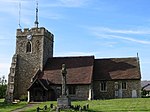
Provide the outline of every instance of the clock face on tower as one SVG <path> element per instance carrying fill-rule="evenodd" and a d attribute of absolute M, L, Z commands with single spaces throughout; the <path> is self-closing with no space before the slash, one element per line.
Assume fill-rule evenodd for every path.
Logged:
<path fill-rule="evenodd" d="M 27 39 L 30 40 L 32 39 L 32 35 L 30 33 L 28 36 L 27 34 Z"/>

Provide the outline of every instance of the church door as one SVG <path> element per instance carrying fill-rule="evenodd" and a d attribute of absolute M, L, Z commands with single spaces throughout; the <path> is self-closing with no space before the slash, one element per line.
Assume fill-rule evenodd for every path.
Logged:
<path fill-rule="evenodd" d="M 40 89 L 35 89 L 34 94 L 35 97 L 34 98 L 35 101 L 43 101 L 43 91 Z"/>
<path fill-rule="evenodd" d="M 56 98 L 54 90 L 50 90 L 49 89 L 48 94 L 47 100 L 50 101 L 56 100 Z"/>

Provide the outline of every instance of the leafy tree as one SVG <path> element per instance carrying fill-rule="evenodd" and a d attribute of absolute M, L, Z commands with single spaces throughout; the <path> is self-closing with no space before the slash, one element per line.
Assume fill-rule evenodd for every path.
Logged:
<path fill-rule="evenodd" d="M 2 76 L 2 78 L 0 78 L 0 98 L 4 98 L 6 94 L 7 84 L 7 79 L 6 81 L 5 76 Z"/>

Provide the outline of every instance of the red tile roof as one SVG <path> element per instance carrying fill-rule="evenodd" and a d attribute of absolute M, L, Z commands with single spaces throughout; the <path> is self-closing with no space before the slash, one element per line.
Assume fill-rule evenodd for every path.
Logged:
<path fill-rule="evenodd" d="M 67 72 L 67 76 L 66 74 L 67 80 L 67 84 L 90 84 L 92 80 L 93 71 L 94 57 L 95 56 L 82 56 L 80 57 L 57 57 L 49 58 L 47 62 L 43 72 L 39 78 L 43 79 L 47 79 L 53 84 L 61 84 L 62 78 L 61 74 L 61 70 L 62 64 L 66 64 Z"/>
<path fill-rule="evenodd" d="M 140 79 L 141 77 L 139 66 L 138 59 L 136 58 L 112 58 L 108 59 L 95 59 L 94 65 L 94 69 L 93 80 L 112 80 L 123 79 L 121 80 L 126 79 Z"/>
<path fill-rule="evenodd" d="M 90 84 L 92 81 L 92 77 L 94 81 L 95 80 L 116 80 L 135 79 L 141 79 L 141 76 L 139 67 L 138 58 L 118 58 L 100 59 L 94 59 L 94 56 L 82 56 L 80 57 L 57 57 L 49 58 L 47 62 L 43 72 L 41 73 L 39 78 L 41 79 L 45 79 L 50 81 L 50 83 L 55 84 L 61 84 L 62 78 L 61 74 L 61 70 L 62 64 L 66 64 L 67 72 L 67 84 Z"/>

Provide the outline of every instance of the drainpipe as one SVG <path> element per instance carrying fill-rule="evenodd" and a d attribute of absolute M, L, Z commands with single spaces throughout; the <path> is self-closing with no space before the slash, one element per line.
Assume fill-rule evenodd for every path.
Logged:
<path fill-rule="evenodd" d="M 28 91 L 28 98 L 27 102 L 30 102 L 30 91 Z"/>
<path fill-rule="evenodd" d="M 91 100 L 92 98 L 92 92 L 91 85 L 89 85 L 89 95 L 88 100 Z"/>

